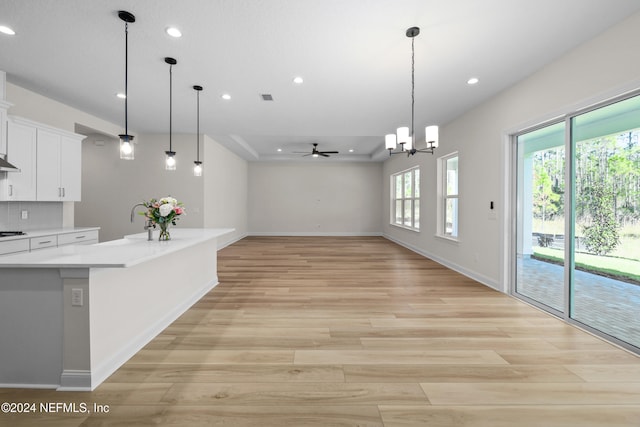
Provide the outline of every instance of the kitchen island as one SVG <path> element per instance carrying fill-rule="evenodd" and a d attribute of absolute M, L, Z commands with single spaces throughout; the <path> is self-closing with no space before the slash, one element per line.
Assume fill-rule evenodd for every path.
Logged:
<path fill-rule="evenodd" d="M 60 390 L 93 390 L 132 356 L 217 284 L 217 238 L 234 229 L 177 229 L 171 229 L 172 241 L 147 241 L 147 233 L 126 236 L 122 239 L 91 245 L 74 245 L 0 257 L 0 381 L 0 387 L 53 388 Z"/>

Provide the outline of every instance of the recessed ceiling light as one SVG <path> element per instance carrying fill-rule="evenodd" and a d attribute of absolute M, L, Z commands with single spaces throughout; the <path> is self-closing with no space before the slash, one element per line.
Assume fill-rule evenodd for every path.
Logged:
<path fill-rule="evenodd" d="M 282 150 L 283 149 L 279 148 L 278 147 L 277 152 L 282 152 Z"/>
<path fill-rule="evenodd" d="M 123 93 L 117 93 L 116 96 L 121 99 L 126 99 L 126 95 Z"/>
<path fill-rule="evenodd" d="M 349 149 L 349 152 L 352 153 L 354 152 L 354 149 Z"/>
<path fill-rule="evenodd" d="M 293 79 L 293 82 L 296 84 L 302 84 L 304 82 L 303 78 L 298 76 Z"/>
<path fill-rule="evenodd" d="M 15 31 L 9 27 L 1 25 L 0 26 L 0 32 L 9 35 L 15 35 Z"/>
<path fill-rule="evenodd" d="M 226 93 L 222 95 L 221 94 L 221 98 L 225 100 L 229 100 L 231 99 L 231 95 Z"/>
<path fill-rule="evenodd" d="M 475 77 L 473 77 L 467 80 L 467 82 L 468 85 L 474 85 L 478 83 L 479 81 L 479 79 Z"/>
<path fill-rule="evenodd" d="M 182 36 L 182 34 L 180 30 L 178 28 L 174 27 L 169 27 L 166 29 L 166 33 L 170 36 L 176 38 L 178 38 Z"/>

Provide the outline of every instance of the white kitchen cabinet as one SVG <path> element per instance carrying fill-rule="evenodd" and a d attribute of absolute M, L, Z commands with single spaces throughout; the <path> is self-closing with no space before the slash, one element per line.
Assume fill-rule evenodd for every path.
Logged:
<path fill-rule="evenodd" d="M 13 104 L 7 103 L 9 102 L 3 101 L 0 97 L 0 155 L 3 155 L 7 154 L 7 109 Z"/>
<path fill-rule="evenodd" d="M 81 244 L 85 245 L 98 243 L 98 230 L 85 230 L 85 231 L 69 233 L 59 234 L 57 237 L 57 242 L 58 246 L 62 246 L 74 244 Z"/>
<path fill-rule="evenodd" d="M 57 247 L 58 243 L 57 241 L 58 237 L 57 235 L 48 235 L 46 236 L 42 236 L 30 238 L 30 251 L 33 251 L 46 248 Z"/>
<path fill-rule="evenodd" d="M 37 128 L 37 201 L 80 201 L 81 197 L 81 135 L 72 135 L 47 129 Z"/>
<path fill-rule="evenodd" d="M 7 123 L 7 137 L 11 142 L 7 148 L 7 160 L 20 169 L 20 171 L 6 172 L 0 173 L 0 201 L 32 201 L 36 200 L 36 130 L 33 126 L 16 121 L 10 118 Z"/>
<path fill-rule="evenodd" d="M 20 239 L 18 240 L 12 240 L 0 242 L 0 255 L 5 255 L 15 253 L 24 252 L 28 252 L 30 249 L 29 243 L 29 239 Z"/>

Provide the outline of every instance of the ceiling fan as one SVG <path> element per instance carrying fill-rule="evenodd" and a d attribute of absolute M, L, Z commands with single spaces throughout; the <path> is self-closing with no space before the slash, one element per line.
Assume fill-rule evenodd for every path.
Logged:
<path fill-rule="evenodd" d="M 303 158 L 304 157 L 309 156 L 317 157 L 321 156 L 326 157 L 330 157 L 330 154 L 337 154 L 340 152 L 336 151 L 320 151 L 317 149 L 318 143 L 313 143 L 313 148 L 311 153 L 305 152 L 294 152 L 294 154 L 304 154 Z"/>

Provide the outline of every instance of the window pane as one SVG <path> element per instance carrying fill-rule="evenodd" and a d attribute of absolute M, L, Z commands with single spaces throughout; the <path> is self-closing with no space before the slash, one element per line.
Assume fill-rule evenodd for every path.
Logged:
<path fill-rule="evenodd" d="M 445 213 L 445 235 L 455 237 L 457 237 L 458 233 L 457 227 L 458 221 L 458 211 L 457 213 L 458 205 L 458 198 L 446 198 Z"/>
<path fill-rule="evenodd" d="M 420 227 L 420 205 L 418 200 L 416 200 L 414 206 L 414 228 L 419 229 Z"/>
<path fill-rule="evenodd" d="M 410 227 L 412 226 L 412 215 L 413 201 L 411 200 L 405 200 L 404 211 L 404 225 Z"/>
<path fill-rule="evenodd" d="M 412 196 L 412 173 L 407 171 L 404 175 L 404 197 L 407 198 L 411 198 Z"/>
<path fill-rule="evenodd" d="M 572 121 L 572 144 L 575 151 L 572 160 L 574 165 L 573 232 L 572 246 L 574 261 L 570 276 L 570 317 L 600 331 L 640 348 L 640 318 L 638 311 L 640 296 L 640 288 L 637 283 L 640 270 L 640 148 L 640 95 L 575 117 Z"/>
<path fill-rule="evenodd" d="M 400 200 L 403 196 L 402 175 L 397 175 L 394 177 L 395 183 L 395 198 Z"/>
<path fill-rule="evenodd" d="M 395 213 L 394 222 L 397 224 L 403 224 L 403 207 L 402 209 L 403 204 L 402 200 L 399 200 L 395 201 Z"/>
<path fill-rule="evenodd" d="M 446 195 L 458 195 L 458 156 L 446 160 L 447 166 L 446 164 L 447 169 L 446 180 Z"/>
<path fill-rule="evenodd" d="M 565 220 L 564 205 L 565 183 L 565 123 L 561 122 L 521 135 L 517 137 L 517 201 L 516 278 L 515 289 L 517 293 L 560 312 L 564 311 L 564 273 L 561 265 L 564 261 L 564 246 L 569 240 L 565 238 Z"/>
<path fill-rule="evenodd" d="M 420 196 L 420 170 L 415 168 L 414 173 L 414 198 L 419 198 Z"/>

